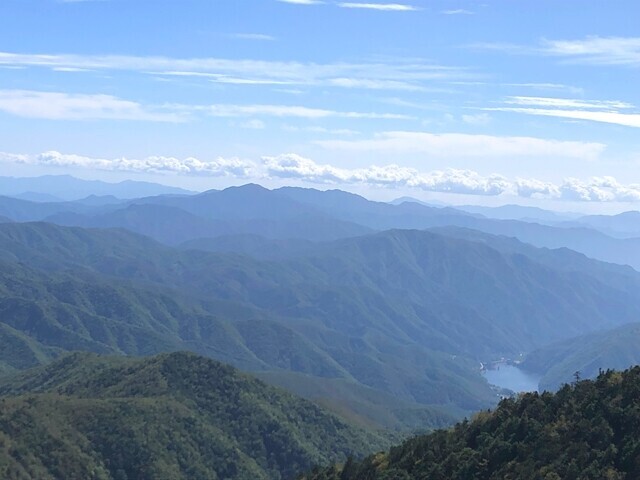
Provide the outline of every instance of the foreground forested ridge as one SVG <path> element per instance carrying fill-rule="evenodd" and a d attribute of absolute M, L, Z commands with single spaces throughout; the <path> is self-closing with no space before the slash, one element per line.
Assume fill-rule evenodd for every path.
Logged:
<path fill-rule="evenodd" d="M 86 479 L 115 480 L 235 479 L 242 480 L 290 478 L 316 464 L 328 464 L 351 455 L 361 456 L 388 445 L 388 441 L 379 434 L 352 426 L 311 403 L 269 386 L 220 363 L 190 353 L 177 353 L 142 359 L 76 353 L 67 356 L 49 365 L 30 370 L 0 381 L 0 479 Z"/>
<path fill-rule="evenodd" d="M 600 374 L 596 380 L 580 381 L 573 385 L 565 385 L 558 393 L 525 394 L 516 399 L 503 400 L 495 411 L 479 413 L 473 420 L 460 423 L 453 428 L 414 438 L 391 450 L 387 453 L 374 455 L 360 463 L 352 461 L 324 470 L 318 470 L 302 478 L 309 480 L 536 480 L 637 480 L 640 475 L 640 366 L 623 372 L 609 371 Z"/>

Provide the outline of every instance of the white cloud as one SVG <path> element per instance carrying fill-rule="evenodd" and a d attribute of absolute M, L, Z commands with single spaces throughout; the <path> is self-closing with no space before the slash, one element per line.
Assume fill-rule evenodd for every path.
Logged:
<path fill-rule="evenodd" d="M 222 105 L 213 105 L 204 108 L 211 115 L 221 117 L 262 116 L 285 117 L 293 117 L 309 119 L 319 119 L 331 117 L 336 117 L 356 119 L 366 118 L 369 119 L 408 119 L 412 118 L 405 115 L 386 113 L 346 112 L 297 106 L 273 105 Z"/>
<path fill-rule="evenodd" d="M 517 195 L 527 198 L 559 198 L 561 194 L 560 188 L 556 185 L 550 182 L 542 181 L 535 179 L 516 178 L 513 189 Z"/>
<path fill-rule="evenodd" d="M 171 173 L 201 176 L 217 176 L 250 177 L 253 173 L 254 163 L 234 158 L 230 159 L 220 158 L 208 161 L 204 161 L 194 158 L 179 159 L 174 157 L 154 156 L 141 159 L 129 159 L 125 158 L 109 159 L 95 158 L 72 154 L 65 154 L 54 151 L 51 151 L 32 156 L 0 153 L 0 161 L 30 165 L 85 168 L 99 170 L 144 173 Z"/>
<path fill-rule="evenodd" d="M 437 134 L 422 132 L 392 131 L 378 134 L 372 138 L 359 140 L 332 140 L 315 142 L 325 148 L 349 151 L 366 152 L 373 151 L 392 154 L 417 153 L 440 157 L 481 157 L 501 156 L 574 158 L 588 160 L 597 159 L 607 146 L 601 143 L 551 140 L 532 137 L 516 137 L 450 133 Z"/>
<path fill-rule="evenodd" d="M 318 164 L 311 160 L 295 154 L 286 154 L 275 157 L 263 157 L 263 161 L 268 177 L 303 180 L 323 184 L 363 184 L 396 188 L 409 187 L 432 191 L 479 194 L 486 195 L 496 195 L 506 192 L 510 185 L 503 176 L 496 175 L 483 177 L 473 171 L 452 169 L 427 173 L 421 173 L 414 169 L 396 165 L 376 166 L 360 169 L 345 169 L 329 165 Z"/>
<path fill-rule="evenodd" d="M 413 188 L 433 192 L 494 196 L 507 194 L 528 198 L 539 198 L 594 202 L 640 202 L 640 184 L 622 185 L 612 177 L 596 177 L 586 180 L 568 178 L 559 184 L 533 179 L 516 178 L 512 180 L 498 174 L 483 175 L 471 170 L 452 169 L 424 172 L 396 165 L 374 166 L 357 169 L 346 169 L 326 164 L 319 164 L 307 158 L 294 154 L 286 154 L 275 157 L 263 157 L 265 175 L 270 178 L 291 179 L 319 184 L 342 185 L 352 186 L 363 185 L 400 189 Z"/>
<path fill-rule="evenodd" d="M 0 90 L 0 110 L 20 117 L 65 120 L 109 119 L 172 122 L 184 121 L 184 117 L 176 113 L 150 110 L 136 102 L 121 99 L 110 95 L 98 94 L 91 95 L 85 94 L 72 94 L 56 92 L 47 92 L 20 90 Z"/>
<path fill-rule="evenodd" d="M 30 155 L 20 154 L 13 154 L 4 152 L 0 152 L 0 162 L 10 163 L 23 164 L 27 164 L 30 159 Z"/>
<path fill-rule="evenodd" d="M 471 11 L 464 9 L 452 9 L 450 10 L 445 10 L 441 12 L 442 14 L 449 15 L 472 15 L 475 13 Z"/>
<path fill-rule="evenodd" d="M 595 177 L 585 180 L 568 178 L 558 184 L 533 178 L 520 178 L 510 179 L 497 173 L 484 175 L 472 170 L 458 169 L 437 170 L 424 172 L 394 164 L 352 169 L 343 168 L 328 164 L 322 164 L 293 153 L 276 156 L 264 156 L 259 163 L 235 158 L 221 158 L 205 161 L 194 158 L 179 159 L 174 157 L 154 156 L 141 159 L 103 159 L 52 151 L 36 155 L 13 154 L 0 152 L 0 163 L 8 163 L 69 168 L 81 168 L 121 172 L 173 174 L 193 176 L 222 177 L 250 180 L 296 180 L 314 184 L 348 186 L 373 186 L 394 189 L 416 189 L 424 191 L 486 196 L 515 195 L 522 197 L 592 202 L 640 202 L 640 184 L 622 184 L 610 176 Z"/>
<path fill-rule="evenodd" d="M 594 177 L 586 182 L 575 178 L 569 178 L 560 186 L 561 194 L 561 198 L 571 200 L 601 202 L 617 201 L 624 202 L 635 202 L 640 201 L 640 184 L 621 185 L 614 177 L 607 176 L 605 177 Z"/>
<path fill-rule="evenodd" d="M 348 2 L 342 2 L 337 4 L 338 6 L 343 8 L 360 9 L 366 9 L 384 11 L 414 11 L 419 10 L 418 8 L 410 5 L 394 3 L 370 3 Z"/>

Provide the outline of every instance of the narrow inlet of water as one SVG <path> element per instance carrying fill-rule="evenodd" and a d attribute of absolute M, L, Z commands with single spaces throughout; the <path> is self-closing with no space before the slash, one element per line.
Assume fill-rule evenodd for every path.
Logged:
<path fill-rule="evenodd" d="M 505 364 L 501 364 L 495 368 L 486 370 L 482 373 L 490 384 L 503 388 L 511 390 L 517 393 L 538 391 L 538 385 L 541 377 L 521 370 L 517 366 Z"/>

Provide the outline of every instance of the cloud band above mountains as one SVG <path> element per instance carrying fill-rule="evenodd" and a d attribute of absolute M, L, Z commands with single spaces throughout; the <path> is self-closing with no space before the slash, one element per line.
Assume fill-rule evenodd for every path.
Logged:
<path fill-rule="evenodd" d="M 178 174 L 191 176 L 224 177 L 252 181 L 257 181 L 270 179 L 293 180 L 311 184 L 340 186 L 344 188 L 366 185 L 391 189 L 416 189 L 421 191 L 488 196 L 513 195 L 525 198 L 533 198 L 593 202 L 640 202 L 640 184 L 621 184 L 611 176 L 595 177 L 586 180 L 568 178 L 558 184 L 531 178 L 508 178 L 499 174 L 484 175 L 472 170 L 458 169 L 434 170 L 427 173 L 394 164 L 353 169 L 342 168 L 328 164 L 321 164 L 296 154 L 262 157 L 259 162 L 234 158 L 219 158 L 208 160 L 155 156 L 142 159 L 102 159 L 52 151 L 36 155 L 25 155 L 0 153 L 0 163 L 12 163 L 53 167 L 80 168 L 107 171 L 158 174 Z"/>

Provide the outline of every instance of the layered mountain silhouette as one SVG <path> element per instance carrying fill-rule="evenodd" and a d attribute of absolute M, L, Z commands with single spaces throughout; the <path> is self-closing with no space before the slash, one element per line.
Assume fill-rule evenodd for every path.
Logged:
<path fill-rule="evenodd" d="M 640 300 L 636 296 L 640 275 L 630 268 L 601 263 L 567 250 L 540 250 L 513 240 L 459 229 L 433 231 L 395 230 L 329 242 L 304 244 L 299 251 L 266 260 L 238 254 L 175 249 L 123 230 L 66 228 L 44 223 L 11 223 L 0 225 L 0 246 L 2 265 L 2 305 L 5 342 L 25 355 L 8 354 L 2 359 L 5 371 L 42 362 L 64 351 L 77 350 L 142 355 L 188 349 L 258 373 L 271 382 L 337 406 L 364 422 L 382 421 L 388 426 L 442 425 L 455 416 L 490 405 L 497 396 L 479 373 L 479 362 L 505 355 L 514 356 L 567 338 L 636 321 L 640 312 Z M 390 413 L 381 419 L 377 412 L 389 407 Z"/>
<path fill-rule="evenodd" d="M 276 240 L 300 239 L 310 241 L 325 241 L 351 237 L 389 229 L 423 229 L 446 226 L 457 226 L 515 238 L 538 247 L 555 248 L 569 248 L 596 259 L 640 268 L 640 238 L 634 237 L 634 213 L 624 214 L 617 220 L 604 220 L 597 217 L 584 217 L 569 221 L 552 221 L 542 218 L 531 218 L 527 221 L 490 218 L 448 207 L 435 207 L 413 202 L 394 204 L 370 201 L 360 196 L 337 190 L 324 191 L 289 187 L 271 191 L 254 184 L 220 190 L 214 190 L 195 195 L 165 195 L 133 199 L 125 202 L 87 201 L 47 203 L 31 202 L 5 197 L 0 198 L 0 214 L 15 221 L 46 221 L 68 226 L 100 228 L 123 228 L 152 237 L 165 244 L 174 245 L 196 241 L 200 246 L 217 237 L 235 235 L 257 235 Z M 617 222 L 614 227 L 626 232 L 621 234 L 605 224 L 612 221 Z"/>
<path fill-rule="evenodd" d="M 101 181 L 80 179 L 69 175 L 47 175 L 35 177 L 0 177 L 0 195 L 15 197 L 40 202 L 78 200 L 92 195 L 101 196 L 111 195 L 115 197 L 127 199 L 162 194 L 191 194 L 195 192 L 179 188 L 147 182 L 129 180 L 115 183 Z"/>

